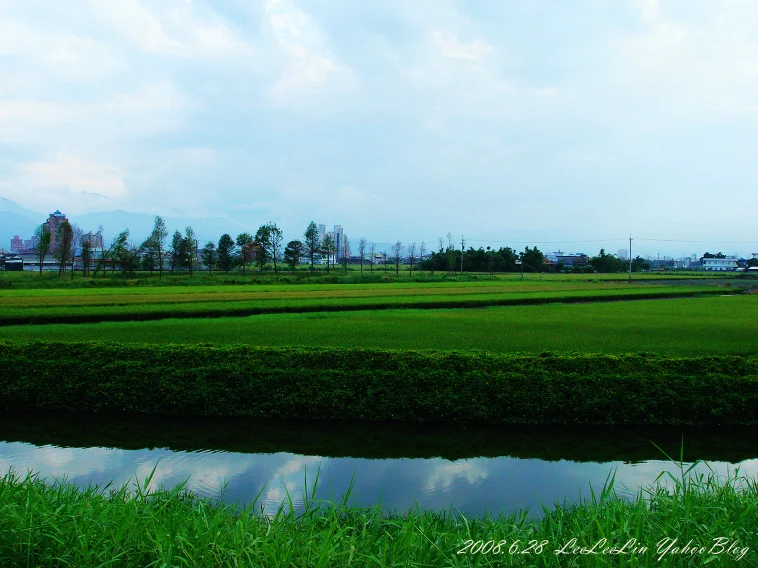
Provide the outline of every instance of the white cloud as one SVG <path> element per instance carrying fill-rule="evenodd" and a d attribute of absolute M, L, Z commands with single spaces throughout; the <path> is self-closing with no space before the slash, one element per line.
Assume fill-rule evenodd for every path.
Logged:
<path fill-rule="evenodd" d="M 477 61 L 483 60 L 495 50 L 485 39 L 479 38 L 467 43 L 461 42 L 456 33 L 449 32 L 445 32 L 438 30 L 433 30 L 429 32 L 429 37 L 431 41 L 438 50 L 440 55 L 447 58 L 464 60 Z"/>
<path fill-rule="evenodd" d="M 44 188 L 54 188 L 63 186 L 75 192 L 89 192 L 99 194 L 111 198 L 120 198 L 126 196 L 126 188 L 123 175 L 117 165 L 97 163 L 72 155 L 64 153 L 60 153 L 45 161 L 38 161 L 25 164 L 20 168 L 21 178 L 27 187 Z"/>
<path fill-rule="evenodd" d="M 305 12 L 297 8 L 292 0 L 267 0 L 264 4 L 267 25 L 276 46 L 281 64 L 281 70 L 270 92 L 275 99 L 288 101 L 294 96 L 314 94 L 343 92 L 351 89 L 356 79 L 351 69 L 339 63 L 328 48 L 324 34 Z"/>

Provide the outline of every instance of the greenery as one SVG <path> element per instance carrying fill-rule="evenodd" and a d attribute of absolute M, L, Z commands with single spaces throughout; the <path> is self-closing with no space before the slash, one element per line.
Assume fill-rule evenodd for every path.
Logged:
<path fill-rule="evenodd" d="M 545 507 L 541 518 L 529 517 L 526 512 L 469 519 L 454 512 L 427 512 L 415 510 L 384 515 L 379 506 L 367 509 L 350 506 L 350 489 L 339 503 L 315 501 L 315 490 L 303 492 L 304 508 L 299 512 L 290 498 L 273 515 L 266 516 L 255 502 L 242 509 L 198 497 L 179 487 L 172 490 L 153 489 L 150 477 L 132 486 L 78 488 L 58 480 L 50 486 L 34 474 L 22 478 L 12 472 L 0 480 L 0 563 L 8 567 L 109 566 L 117 567 L 150 566 L 323 566 L 435 566 L 651 566 L 674 567 L 713 564 L 717 566 L 754 566 L 758 541 L 758 485 L 736 472 L 729 478 L 693 474 L 680 462 L 680 476 L 665 478 L 639 491 L 635 498 L 625 500 L 616 493 L 612 474 L 601 491 L 581 503 Z M 622 555 L 602 554 L 604 547 L 626 550 Z M 696 552 L 680 552 L 689 541 Z M 595 554 L 580 554 L 580 548 L 594 549 Z"/>
<path fill-rule="evenodd" d="M 478 349 L 496 352 L 561 352 L 608 353 L 653 352 L 675 356 L 730 354 L 758 355 L 754 323 L 758 318 L 758 298 L 754 294 L 734 297 L 714 297 L 603 303 L 562 304 L 556 303 L 539 306 L 513 306 L 476 309 L 395 310 L 296 314 L 265 314 L 249 317 L 202 319 L 168 319 L 159 321 L 10 326 L 0 327 L 0 339 L 75 341 L 106 340 L 123 342 L 240 344 L 278 346 L 297 346 L 368 347 L 388 349 Z"/>
<path fill-rule="evenodd" d="M 557 302 L 579 302 L 673 297 L 723 293 L 724 288 L 703 286 L 623 285 L 611 282 L 533 282 L 525 281 L 462 283 L 397 284 L 393 285 L 367 284 L 352 286 L 318 286 L 240 287 L 146 288 L 126 293 L 122 290 L 33 290 L 1 291 L 0 324 L 78 323 L 108 321 L 134 321 L 170 318 L 191 318 L 252 315 L 269 313 L 347 311 L 405 308 L 485 307 L 489 306 L 541 304 Z"/>
<path fill-rule="evenodd" d="M 421 422 L 531 424 L 640 424 L 758 425 L 758 358 L 727 356 L 677 358 L 647 355 L 520 355 L 467 351 L 388 351 L 371 349 L 228 347 L 178 345 L 42 342 L 0 342 L 0 406 L 4 409 L 37 409 L 73 411 L 172 414 L 183 416 L 238 416 L 304 419 L 393 420 Z"/>

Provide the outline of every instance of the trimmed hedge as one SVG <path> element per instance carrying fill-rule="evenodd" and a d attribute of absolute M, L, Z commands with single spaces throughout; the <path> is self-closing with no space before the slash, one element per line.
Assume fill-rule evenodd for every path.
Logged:
<path fill-rule="evenodd" d="M 643 354 L 615 355 L 531 355 L 444 351 L 401 351 L 330 348 L 262 348 L 243 346 L 170 345 L 98 343 L 0 342 L 0 408 L 208 416 L 245 416 L 263 418 L 390 420 L 459 423 L 581 424 L 758 425 L 758 358 L 736 356 L 677 358 Z"/>

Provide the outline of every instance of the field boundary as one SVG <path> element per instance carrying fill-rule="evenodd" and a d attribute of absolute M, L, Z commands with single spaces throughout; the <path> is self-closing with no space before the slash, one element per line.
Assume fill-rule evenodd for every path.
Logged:
<path fill-rule="evenodd" d="M 356 348 L 276 348 L 241 346 L 176 345 L 0 341 L 0 408 L 190 416 L 234 416 L 316 420 L 320 419 L 494 424 L 661 425 L 758 425 L 758 358 L 733 355 L 694 357 L 668 357 L 648 354 L 608 355 L 499 354 L 480 351 L 402 351 Z"/>

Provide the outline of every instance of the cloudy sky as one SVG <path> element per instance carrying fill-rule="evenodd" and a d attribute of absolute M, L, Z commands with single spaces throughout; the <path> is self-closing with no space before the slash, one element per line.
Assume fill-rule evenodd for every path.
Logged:
<path fill-rule="evenodd" d="M 566 250 L 594 248 L 573 242 L 600 240 L 614 252 L 630 233 L 641 238 L 718 242 L 725 252 L 753 252 L 758 246 L 758 3 L 750 0 L 460 0 L 0 0 L 0 195 L 38 212 L 60 209 L 69 214 L 116 210 L 186 217 L 219 216 L 249 224 L 252 231 L 269 219 L 279 223 L 288 239 L 299 236 L 309 221 L 343 225 L 351 238 L 432 242 L 449 231 L 473 245 L 558 240 Z M 640 240 L 642 248 L 702 253 L 705 245 Z"/>

